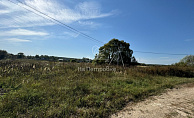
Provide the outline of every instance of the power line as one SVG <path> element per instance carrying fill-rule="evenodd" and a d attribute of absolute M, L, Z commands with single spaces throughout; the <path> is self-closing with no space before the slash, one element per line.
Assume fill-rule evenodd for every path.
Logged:
<path fill-rule="evenodd" d="M 32 12 L 37 15 L 42 17 L 43 18 L 49 20 L 54 23 L 56 23 L 61 26 L 65 28 L 74 32 L 74 33 L 78 33 L 87 38 L 91 40 L 95 41 L 99 43 L 104 44 L 103 42 L 96 39 L 84 33 L 83 33 L 80 31 L 60 21 L 40 11 L 32 7 L 31 6 L 24 3 L 19 0 L 15 0 L 17 1 L 23 5 L 25 5 L 23 6 L 22 6 L 10 0 L 7 0 L 10 2 L 14 4 L 27 10 L 28 11 Z M 189 54 L 181 54 L 165 53 L 149 52 L 139 51 L 135 51 L 133 52 L 144 53 L 157 54 L 172 55 L 191 55 Z M 28 8 L 24 7 L 25 6 L 27 6 Z M 39 13 L 36 13 L 37 11 Z M 30 8 L 31 9 L 27 9 L 29 8 Z M 34 10 L 29 10 L 32 9 Z M 36 12 L 34 12 L 35 10 Z"/>
<path fill-rule="evenodd" d="M 70 26 L 69 26 L 66 24 L 48 15 L 32 7 L 31 6 L 24 3 L 18 0 L 15 1 L 17 1 L 23 5 L 27 6 L 28 8 L 26 8 L 10 0 L 7 0 L 10 2 L 14 4 L 27 10 L 34 13 L 35 14 L 47 19 L 49 18 L 50 20 L 51 21 L 54 23 L 58 22 L 56 23 L 60 24 L 60 26 L 67 28 L 67 29 L 80 34 L 85 37 L 89 39 L 97 42 L 100 43 L 105 44 L 103 42 L 96 39 L 86 34 L 81 32 L 82 31 L 79 31 L 76 29 Z M 27 9 L 29 8 L 34 9 L 33 10 Z M 36 12 L 32 11 L 35 10 Z M 36 13 L 37 11 L 39 13 Z M 55 22 L 53 22 L 54 20 Z M 41 14 L 43 15 L 40 15 Z M 44 17 L 45 16 L 47 17 Z"/>
<path fill-rule="evenodd" d="M 133 52 L 144 53 L 157 54 L 172 55 L 191 55 L 189 54 L 181 54 L 169 53 L 163 53 L 151 52 L 138 51 L 135 51 Z"/>
<path fill-rule="evenodd" d="M 57 22 L 55 22 L 50 19 L 46 18 L 43 16 L 35 12 L 33 12 L 33 11 L 26 8 L 10 0 L 7 0 L 13 4 L 17 5 L 17 6 L 21 7 L 26 10 L 32 12 L 37 15 L 52 22 L 55 23 Z M 16 17 L 20 18 L 17 16 L 16 16 Z M 19 22 L 21 22 L 20 20 Z M 15 20 L 15 19 L 14 18 L 14 20 Z M 18 22 L 18 21 L 17 20 L 17 22 Z M 60 25 L 60 24 L 59 23 L 59 25 Z"/>

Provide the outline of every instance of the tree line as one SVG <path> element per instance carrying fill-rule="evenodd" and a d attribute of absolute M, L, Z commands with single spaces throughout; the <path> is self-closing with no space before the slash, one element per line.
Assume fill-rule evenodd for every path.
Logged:
<path fill-rule="evenodd" d="M 96 64 L 104 64 L 123 65 L 127 66 L 132 65 L 139 65 L 139 64 L 133 55 L 133 50 L 130 49 L 130 44 L 122 40 L 121 41 L 117 39 L 112 39 L 107 43 L 103 45 L 103 46 L 99 48 L 99 53 L 94 56 L 96 57 L 92 60 L 88 58 L 77 59 L 73 58 L 58 57 L 54 56 L 42 55 L 29 56 L 23 55 L 25 54 L 21 52 L 15 55 L 7 52 L 8 51 L 2 50 L 0 50 L 0 60 L 5 59 L 34 59 L 39 60 L 56 61 L 75 62 L 92 62 Z M 179 62 L 174 64 L 174 65 L 181 66 L 194 66 L 194 55 L 189 55 L 185 57 Z"/>
<path fill-rule="evenodd" d="M 28 56 L 24 55 L 25 54 L 21 52 L 15 55 L 7 52 L 8 51 L 2 50 L 0 50 L 0 60 L 7 59 L 30 59 L 39 60 L 54 61 L 70 62 L 77 62 L 75 63 L 84 62 L 92 62 L 92 60 L 88 58 L 83 57 L 82 59 L 73 58 L 59 57 L 54 56 L 42 55 L 37 55 L 33 56 L 29 55 Z"/>
<path fill-rule="evenodd" d="M 40 55 L 42 56 L 37 55 L 33 56 L 29 55 L 30 56 L 23 55 L 25 54 L 21 52 L 15 55 L 7 52 L 8 51 L 2 50 L 0 50 L 0 60 L 5 59 L 35 59 L 48 60 L 52 60 L 53 61 L 58 60 L 59 57 L 44 55 Z"/>
<path fill-rule="evenodd" d="M 57 61 L 75 62 L 92 62 L 98 64 L 105 64 L 130 65 L 135 65 L 139 64 L 135 58 L 136 57 L 132 56 L 133 52 L 134 51 L 130 49 L 130 44 L 121 40 L 121 41 L 117 39 L 113 39 L 111 40 L 103 46 L 99 48 L 99 54 L 96 54 L 95 58 L 93 60 L 86 58 L 83 57 L 82 59 L 69 58 L 59 57 L 44 55 L 27 56 L 23 53 L 21 52 L 15 55 L 7 52 L 8 51 L 2 50 L 0 50 L 0 60 L 5 59 L 35 59 L 40 60 Z"/>

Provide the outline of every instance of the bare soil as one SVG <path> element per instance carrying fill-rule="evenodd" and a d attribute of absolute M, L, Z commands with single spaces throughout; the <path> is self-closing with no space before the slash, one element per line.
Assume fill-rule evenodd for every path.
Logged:
<path fill-rule="evenodd" d="M 111 118 L 194 118 L 194 84 L 184 84 L 186 85 L 177 86 L 177 87 L 173 89 L 167 90 L 167 92 L 160 95 L 150 97 L 147 99 L 146 100 L 135 103 L 129 103 L 124 109 L 117 113 L 112 115 Z"/>

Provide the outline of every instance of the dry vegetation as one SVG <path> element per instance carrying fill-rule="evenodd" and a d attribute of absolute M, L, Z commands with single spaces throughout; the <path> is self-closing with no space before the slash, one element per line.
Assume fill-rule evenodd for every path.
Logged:
<path fill-rule="evenodd" d="M 173 88 L 174 85 L 191 82 L 194 82 L 194 69 L 191 67 L 163 66 L 154 66 L 143 68 L 132 67 L 124 69 L 118 66 L 116 72 L 92 72 L 88 71 L 82 72 L 78 71 L 78 67 L 103 67 L 97 65 L 82 63 L 74 63 L 52 62 L 46 61 L 24 60 L 16 60 L 12 61 L 8 60 L 6 61 L 0 61 L 0 93 L 1 91 L 0 100 L 0 117 L 65 117 L 107 117 L 124 107 L 127 102 L 139 100 L 162 91 L 166 88 Z"/>

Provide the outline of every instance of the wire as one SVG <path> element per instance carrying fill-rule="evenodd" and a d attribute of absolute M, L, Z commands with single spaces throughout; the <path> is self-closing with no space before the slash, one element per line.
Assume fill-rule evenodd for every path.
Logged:
<path fill-rule="evenodd" d="M 51 21 L 54 23 L 58 22 L 56 23 L 60 24 L 60 26 L 67 28 L 67 29 L 80 34 L 83 36 L 85 36 L 87 38 L 97 42 L 100 43 L 105 44 L 103 42 L 96 39 L 86 34 L 81 32 L 82 31 L 75 30 L 77 29 L 70 27 L 72 26 L 69 26 L 62 22 L 44 13 L 26 4 L 25 4 L 22 2 L 18 0 L 15 1 L 17 1 L 23 5 L 27 6 L 28 8 L 22 6 L 18 4 L 17 4 L 14 2 L 10 0 L 7 0 L 10 2 L 14 4 L 27 10 L 34 13 L 35 14 L 47 19 L 49 18 L 50 20 Z M 33 9 L 33 10 L 27 9 L 29 8 Z M 36 12 L 32 11 L 35 10 Z M 36 13 L 37 11 L 39 13 Z M 55 22 L 53 22 L 54 20 Z M 40 15 L 41 14 L 43 15 Z M 44 17 L 45 16 L 47 17 Z"/>
<path fill-rule="evenodd" d="M 167 53 L 163 53 L 151 52 L 147 52 L 139 51 L 135 51 L 133 52 L 144 53 L 157 54 L 172 55 L 191 55 L 189 54 L 179 54 Z"/>
<path fill-rule="evenodd" d="M 99 43 L 104 44 L 103 42 L 92 37 L 84 33 L 83 33 L 80 31 L 70 26 L 69 26 L 66 24 L 46 14 L 32 7 L 31 6 L 24 3 L 19 0 L 15 0 L 17 1 L 23 5 L 25 5 L 23 6 L 22 6 L 10 0 L 7 0 L 10 2 L 29 11 L 32 12 L 37 15 L 42 17 L 43 18 L 47 19 L 48 20 L 49 20 L 54 23 L 59 23 L 57 24 L 63 27 L 68 29 L 69 30 L 73 31 L 74 33 L 78 33 L 87 38 L 91 40 L 95 41 Z M 157 54 L 172 55 L 191 55 L 189 54 L 181 54 L 165 53 L 149 52 L 139 51 L 135 51 L 133 52 L 144 53 Z M 27 6 L 28 8 L 24 7 L 25 6 Z M 37 11 L 39 13 L 36 13 Z M 31 9 L 27 9 L 29 8 L 30 8 Z M 34 10 L 29 10 L 32 9 Z M 35 10 L 36 12 L 34 12 Z"/>

